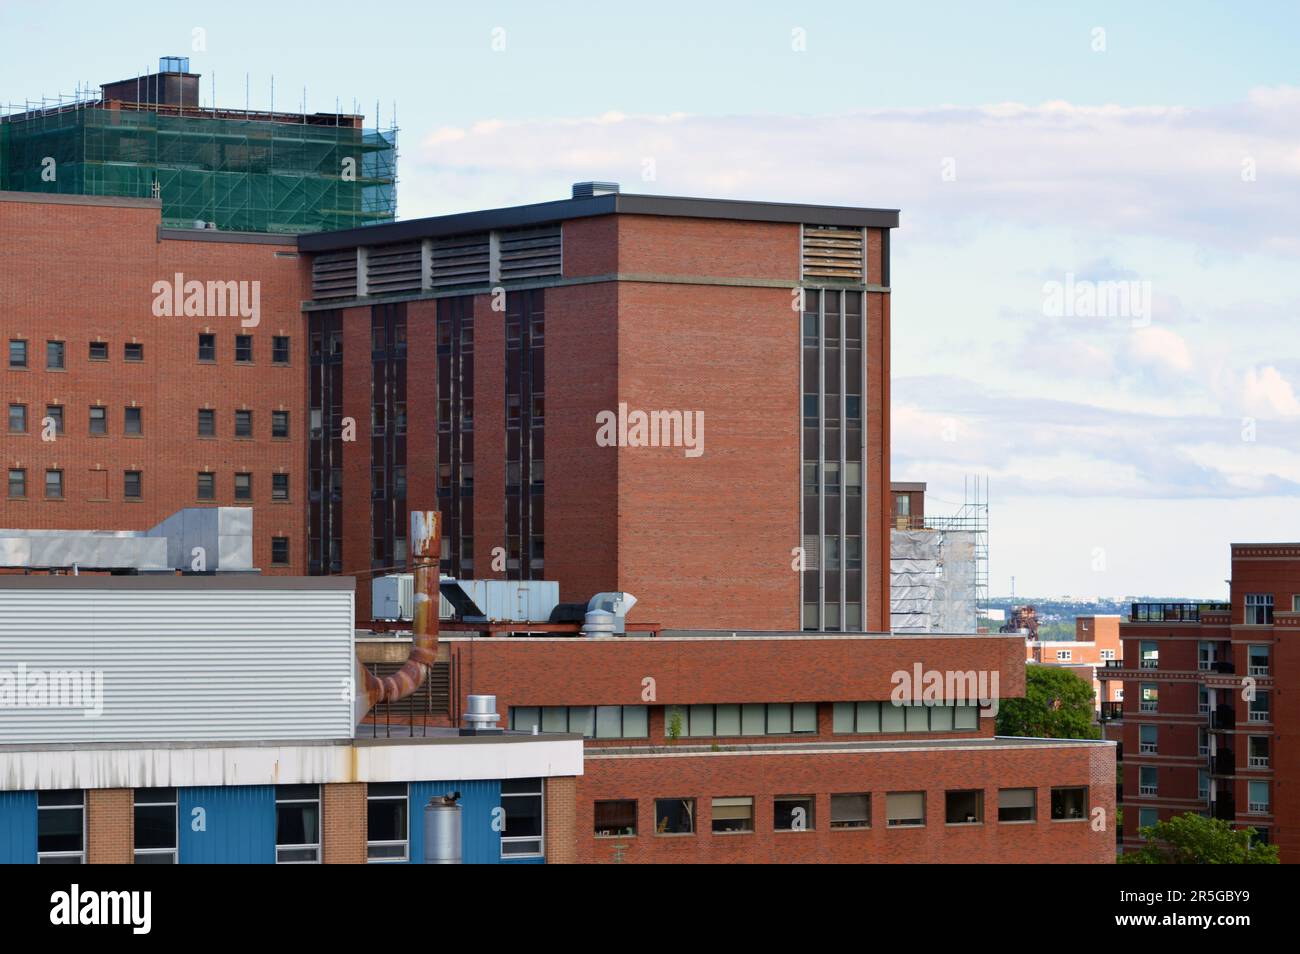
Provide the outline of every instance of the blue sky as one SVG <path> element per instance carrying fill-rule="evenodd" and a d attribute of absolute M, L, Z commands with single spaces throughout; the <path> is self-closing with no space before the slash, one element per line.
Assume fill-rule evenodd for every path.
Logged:
<path fill-rule="evenodd" d="M 408 217 L 559 197 L 575 179 L 612 178 L 633 191 L 901 207 L 904 216 L 894 243 L 894 465 L 896 478 L 929 481 L 935 510 L 960 501 L 963 475 L 989 475 L 992 490 L 992 589 L 1039 595 L 1222 594 L 1231 540 L 1300 540 L 1300 350 L 1294 331 L 1300 310 L 1300 126 L 1300 6 L 1292 4 L 1125 3 L 843 4 L 746 3 L 350 4 L 175 4 L 137 10 L 76 3 L 0 4 L 0 100 L 24 100 L 136 74 L 165 54 L 187 55 L 222 104 L 242 105 L 247 72 L 253 108 L 267 108 L 273 72 L 277 107 L 325 110 L 355 102 L 402 127 L 399 214 Z M 1071 280 L 1135 282 L 1152 296 L 1146 317 L 1063 317 L 1047 313 L 1045 286 Z"/>

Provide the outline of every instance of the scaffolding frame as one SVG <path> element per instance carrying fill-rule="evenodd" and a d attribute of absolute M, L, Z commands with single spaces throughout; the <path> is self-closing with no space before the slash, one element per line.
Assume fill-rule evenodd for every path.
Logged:
<path fill-rule="evenodd" d="M 977 475 L 964 477 L 963 504 L 955 514 L 935 517 L 927 515 L 924 519 L 924 527 L 928 530 L 972 532 L 974 544 L 974 580 L 976 620 L 989 617 L 989 485 L 987 476 L 982 479 Z"/>

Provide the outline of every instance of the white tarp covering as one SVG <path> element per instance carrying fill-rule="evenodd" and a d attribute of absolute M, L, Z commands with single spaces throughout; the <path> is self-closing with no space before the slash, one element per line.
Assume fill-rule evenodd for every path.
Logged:
<path fill-rule="evenodd" d="M 891 629 L 896 632 L 936 632 L 953 633 L 974 632 L 976 627 L 976 560 L 975 533 L 967 531 L 911 530 L 891 530 Z"/>

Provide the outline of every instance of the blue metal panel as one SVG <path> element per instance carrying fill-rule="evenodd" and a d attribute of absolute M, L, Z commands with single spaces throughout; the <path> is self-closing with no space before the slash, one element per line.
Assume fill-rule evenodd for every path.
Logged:
<path fill-rule="evenodd" d="M 493 828 L 493 811 L 501 806 L 501 785 L 499 781 L 477 780 L 473 781 L 448 781 L 414 782 L 410 783 L 410 858 L 412 863 L 423 863 L 424 851 L 424 808 L 432 798 L 439 797 L 454 791 L 461 791 L 462 820 L 462 864 L 501 864 L 501 834 Z"/>
<path fill-rule="evenodd" d="M 180 829 L 179 863 L 274 863 L 276 835 L 275 791 L 273 786 L 218 786 L 181 788 L 178 794 L 179 825 Z M 201 817 L 204 830 L 194 830 Z"/>
<path fill-rule="evenodd" d="M 0 864 L 37 863 L 37 798 L 35 792 L 20 791 L 16 792 L 0 792 Z"/>

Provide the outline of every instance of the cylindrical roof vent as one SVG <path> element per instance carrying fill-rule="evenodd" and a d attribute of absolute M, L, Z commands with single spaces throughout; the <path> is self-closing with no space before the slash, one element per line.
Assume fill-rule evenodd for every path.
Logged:
<path fill-rule="evenodd" d="M 585 613 L 582 635 L 587 636 L 613 635 L 615 631 L 615 614 L 602 610 L 592 610 Z"/>
<path fill-rule="evenodd" d="M 461 851 L 461 833 L 462 829 L 461 806 L 458 801 L 461 796 L 459 791 L 432 798 L 424 810 L 424 842 L 423 861 L 427 864 L 460 864 L 462 860 Z"/>
<path fill-rule="evenodd" d="M 462 717 L 468 728 L 473 729 L 496 729 L 500 717 L 496 710 L 496 695 L 468 695 L 468 707 Z"/>

